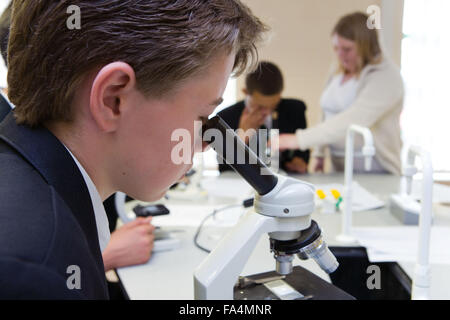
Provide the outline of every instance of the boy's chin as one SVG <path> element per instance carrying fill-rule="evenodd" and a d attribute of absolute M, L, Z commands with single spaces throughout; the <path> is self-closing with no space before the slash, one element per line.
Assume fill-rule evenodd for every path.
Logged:
<path fill-rule="evenodd" d="M 168 189 L 164 189 L 159 192 L 154 192 L 147 194 L 141 194 L 135 197 L 132 197 L 135 199 L 144 202 L 152 202 L 157 201 L 163 198 L 166 193 L 167 193 Z"/>

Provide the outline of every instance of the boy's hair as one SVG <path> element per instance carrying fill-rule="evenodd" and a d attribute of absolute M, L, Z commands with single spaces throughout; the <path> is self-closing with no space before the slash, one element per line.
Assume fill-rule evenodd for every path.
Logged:
<path fill-rule="evenodd" d="M 4 10 L 0 17 L 0 51 L 5 63 L 6 66 L 7 64 L 7 50 L 9 34 L 10 22 L 11 16 L 12 4 L 10 3 L 8 7 Z"/>
<path fill-rule="evenodd" d="M 252 94 L 256 91 L 266 96 L 278 94 L 282 92 L 284 88 L 284 82 L 282 72 L 275 64 L 265 61 L 260 62 L 255 71 L 251 73 L 246 76 L 246 88 L 249 94 Z"/>
<path fill-rule="evenodd" d="M 9 43 L 9 71 L 8 75 L 9 97 L 16 107 L 14 111 L 18 123 L 36 127 L 52 121 L 71 121 L 73 117 L 72 102 L 75 92 L 88 74 L 118 60 L 127 63 L 135 70 L 138 89 L 147 96 L 163 97 L 188 79 L 205 71 L 213 57 L 218 54 L 236 52 L 236 59 L 234 68 L 235 74 L 241 74 L 257 57 L 256 44 L 268 28 L 238 0 L 71 0 L 49 1 L 14 0 Z M 73 6 L 80 8 L 81 28 L 71 30 L 67 23 L 74 13 L 68 13 Z"/>

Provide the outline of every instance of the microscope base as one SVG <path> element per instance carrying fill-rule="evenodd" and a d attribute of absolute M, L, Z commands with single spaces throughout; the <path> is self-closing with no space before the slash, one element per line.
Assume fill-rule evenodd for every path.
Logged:
<path fill-rule="evenodd" d="M 300 266 L 296 266 L 291 274 L 287 275 L 283 281 L 297 291 L 302 295 L 309 300 L 355 300 L 355 298 L 307 270 Z M 234 289 L 234 300 L 280 300 L 280 297 L 271 292 L 264 284 L 256 284 L 243 289 L 236 287 Z M 249 276 L 247 277 L 251 279 L 261 279 L 271 277 L 275 277 L 279 275 L 275 271 Z"/>

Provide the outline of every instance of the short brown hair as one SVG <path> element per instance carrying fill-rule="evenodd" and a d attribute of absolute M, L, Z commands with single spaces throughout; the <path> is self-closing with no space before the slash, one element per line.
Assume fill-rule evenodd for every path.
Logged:
<path fill-rule="evenodd" d="M 236 52 L 235 74 L 241 74 L 257 56 L 256 45 L 267 27 L 251 13 L 250 9 L 238 0 L 107 0 L 100 1 L 82 0 L 39 1 L 14 0 L 8 53 L 9 59 L 8 86 L 10 99 L 16 106 L 14 112 L 18 123 L 36 127 L 50 121 L 71 121 L 73 117 L 71 106 L 75 91 L 89 72 L 115 61 L 125 61 L 135 70 L 138 88 L 147 96 L 162 97 L 187 79 L 204 71 L 215 54 Z M 69 16 L 66 9 L 73 4 L 81 9 L 81 29 L 70 30 L 66 25 Z"/>
<path fill-rule="evenodd" d="M 256 91 L 266 96 L 278 94 L 282 92 L 284 87 L 284 82 L 282 73 L 280 69 L 274 64 L 266 61 L 261 61 L 256 68 L 256 70 L 250 73 L 246 77 L 246 88 L 248 93 L 252 94 Z"/>
<path fill-rule="evenodd" d="M 378 33 L 375 28 L 372 29 L 368 28 L 367 23 L 369 16 L 361 12 L 356 12 L 344 16 L 339 20 L 333 30 L 332 34 L 336 34 L 344 38 L 355 42 L 357 46 L 359 55 L 361 58 L 361 63 L 358 67 L 358 73 L 368 64 L 375 64 L 380 61 L 381 53 L 381 48 L 379 42 Z"/>

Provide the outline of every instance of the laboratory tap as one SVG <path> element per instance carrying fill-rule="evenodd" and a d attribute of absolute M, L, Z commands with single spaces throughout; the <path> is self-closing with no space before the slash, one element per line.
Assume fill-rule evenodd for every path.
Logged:
<path fill-rule="evenodd" d="M 233 299 L 233 287 L 262 234 L 269 234 L 270 250 L 273 252 L 276 264 L 275 270 L 279 273 L 285 275 L 291 273 L 294 256 L 304 259 L 313 258 L 323 270 L 329 273 L 334 272 L 338 266 L 338 262 L 323 239 L 321 230 L 315 221 L 310 218 L 314 210 L 314 188 L 311 184 L 285 176 L 274 174 L 248 147 L 220 117 L 217 116 L 205 122 L 202 129 L 204 141 L 210 143 L 214 150 L 239 174 L 255 189 L 254 207 L 244 215 L 194 272 L 194 291 L 196 299 Z M 223 151 L 226 144 L 227 153 Z"/>
<path fill-rule="evenodd" d="M 345 176 L 344 199 L 344 211 L 342 215 L 342 229 L 341 234 L 338 235 L 336 239 L 340 242 L 346 244 L 352 244 L 356 242 L 356 239 L 351 235 L 352 215 L 352 201 L 353 197 L 352 190 L 354 151 L 354 141 L 355 133 L 358 133 L 362 135 L 364 139 L 364 145 L 362 149 L 362 153 L 365 158 L 364 164 L 367 171 L 371 169 L 371 164 L 372 158 L 375 154 L 375 150 L 371 131 L 367 128 L 356 125 L 352 125 L 347 129 L 345 155 Z"/>

